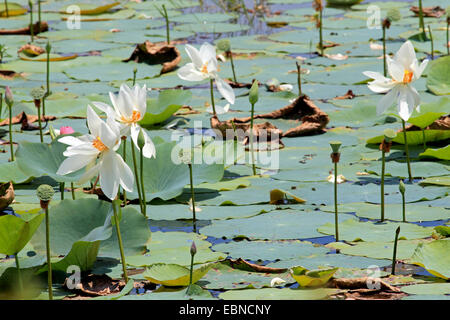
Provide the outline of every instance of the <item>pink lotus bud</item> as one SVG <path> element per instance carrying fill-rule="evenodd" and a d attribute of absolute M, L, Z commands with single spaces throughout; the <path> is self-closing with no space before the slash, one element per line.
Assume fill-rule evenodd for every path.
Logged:
<path fill-rule="evenodd" d="M 72 127 L 68 126 L 63 126 L 61 127 L 60 128 L 60 134 L 71 134 L 75 132 Z"/>
<path fill-rule="evenodd" d="M 5 91 L 5 101 L 9 108 L 10 107 L 13 105 L 14 101 L 13 95 L 11 90 L 9 86 L 6 86 Z"/>

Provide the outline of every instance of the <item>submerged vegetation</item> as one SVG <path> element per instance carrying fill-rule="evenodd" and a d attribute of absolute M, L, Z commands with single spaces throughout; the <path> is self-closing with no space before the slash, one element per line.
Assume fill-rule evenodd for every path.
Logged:
<path fill-rule="evenodd" d="M 450 195 L 450 102 L 449 11 L 444 0 L 417 1 L 418 7 L 409 1 L 285 0 L 186 0 L 122 1 L 16 0 L 0 2 L 0 299 L 109 299 L 113 300 L 210 299 L 448 299 L 450 294 Z"/>

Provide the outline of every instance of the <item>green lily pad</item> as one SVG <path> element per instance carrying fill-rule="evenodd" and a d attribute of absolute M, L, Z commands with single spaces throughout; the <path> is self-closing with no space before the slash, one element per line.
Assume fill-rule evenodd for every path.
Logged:
<path fill-rule="evenodd" d="M 446 95 L 450 94 L 450 81 L 448 75 L 450 71 L 450 56 L 445 56 L 436 60 L 429 69 L 427 79 L 427 88 L 432 92 L 437 95 Z"/>
<path fill-rule="evenodd" d="M 290 269 L 290 272 L 292 276 L 297 282 L 301 287 L 317 287 L 326 284 L 338 269 L 338 268 L 323 269 L 309 270 L 301 266 L 297 266 Z"/>
<path fill-rule="evenodd" d="M 435 142 L 450 139 L 450 130 L 425 130 L 425 140 L 428 144 L 428 142 Z M 407 131 L 407 137 L 408 145 L 423 145 L 423 135 L 422 131 Z M 384 137 L 380 135 L 369 139 L 367 141 L 368 144 L 380 144 L 383 138 Z M 404 144 L 404 137 L 403 133 L 399 133 L 392 141 L 395 143 Z"/>
<path fill-rule="evenodd" d="M 254 289 L 232 290 L 219 294 L 219 298 L 226 300 L 319 300 L 326 299 L 330 295 L 340 291 L 335 289 L 320 288 L 316 289 L 294 289 L 284 288 L 280 289 L 274 288 L 262 288 L 260 289 Z"/>
<path fill-rule="evenodd" d="M 31 239 L 43 220 L 45 216 L 44 214 L 25 214 L 20 217 L 9 215 L 0 216 L 0 253 L 8 255 L 14 255 L 21 251 L 24 247 Z"/>
<path fill-rule="evenodd" d="M 448 146 L 436 149 L 428 148 L 424 151 L 424 152 L 419 155 L 420 157 L 429 158 L 429 157 L 438 159 L 443 160 L 450 160 L 450 145 L 446 145 Z"/>
<path fill-rule="evenodd" d="M 448 280 L 450 277 L 450 257 L 448 254 L 450 247 L 450 241 L 447 239 L 443 240 L 437 240 L 429 243 L 423 244 L 419 244 L 416 249 L 411 259 L 412 263 L 416 264 L 425 268 L 432 274 L 438 277 Z"/>
<path fill-rule="evenodd" d="M 425 179 L 420 182 L 421 185 L 433 185 L 446 186 L 450 186 L 450 177 L 446 177 L 445 176 L 441 177 L 430 177 Z"/>
<path fill-rule="evenodd" d="M 401 287 L 401 290 L 406 293 L 410 294 L 419 295 L 431 295 L 450 294 L 450 283 L 434 283 L 430 284 L 418 284 L 407 286 L 405 286 Z"/>
<path fill-rule="evenodd" d="M 393 247 L 394 241 L 390 242 L 361 242 L 341 249 L 341 253 L 350 255 L 367 257 L 377 259 L 392 259 L 393 251 Z M 397 247 L 397 259 L 409 259 L 413 254 L 418 244 L 425 241 L 413 240 L 399 240 Z"/>
<path fill-rule="evenodd" d="M 146 279 L 152 282 L 157 284 L 161 284 L 165 286 L 188 286 L 190 283 L 190 269 L 186 267 L 174 264 L 156 264 L 146 269 L 143 275 Z M 198 282 L 216 263 L 209 263 L 204 265 L 199 266 L 195 266 L 192 275 L 192 283 Z"/>

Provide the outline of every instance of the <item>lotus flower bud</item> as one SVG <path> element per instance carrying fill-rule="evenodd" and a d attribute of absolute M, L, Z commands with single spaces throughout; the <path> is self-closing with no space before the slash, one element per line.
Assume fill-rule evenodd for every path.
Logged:
<path fill-rule="evenodd" d="M 144 148 L 145 144 L 145 137 L 143 131 L 143 129 L 141 128 L 139 133 L 137 141 L 138 147 L 142 150 Z"/>
<path fill-rule="evenodd" d="M 197 249 L 194 241 L 192 241 L 192 246 L 191 244 L 190 252 L 191 256 L 193 256 L 197 253 Z"/>
<path fill-rule="evenodd" d="M 400 180 L 399 187 L 399 192 L 400 190 L 401 194 L 404 194 L 405 192 L 405 185 L 403 181 L 404 180 Z"/>
<path fill-rule="evenodd" d="M 14 103 L 14 98 L 11 90 L 9 86 L 6 86 L 5 93 L 5 101 L 7 105 L 7 106 L 11 108 Z"/>
<path fill-rule="evenodd" d="M 61 127 L 60 128 L 60 134 L 71 134 L 75 132 L 73 128 L 70 126 L 63 126 Z"/>
<path fill-rule="evenodd" d="M 258 100 L 258 86 L 259 84 L 257 80 L 256 79 L 253 83 L 251 88 L 249 92 L 249 100 L 252 105 L 254 105 Z"/>

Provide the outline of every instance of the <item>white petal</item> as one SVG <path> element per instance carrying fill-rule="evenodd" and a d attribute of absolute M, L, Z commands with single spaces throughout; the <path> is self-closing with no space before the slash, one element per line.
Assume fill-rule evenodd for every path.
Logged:
<path fill-rule="evenodd" d="M 84 143 L 82 144 L 68 147 L 63 153 L 64 156 L 69 157 L 75 155 L 97 155 L 99 152 L 93 145 L 92 143 Z"/>
<path fill-rule="evenodd" d="M 92 156 L 80 155 L 74 155 L 72 156 L 67 158 L 63 161 L 59 167 L 57 172 L 55 172 L 59 175 L 65 175 L 76 171 L 84 167 L 89 163 L 95 160 L 96 159 L 96 155 Z"/>
<path fill-rule="evenodd" d="M 115 154 L 116 158 L 116 162 L 118 167 L 119 176 L 120 184 L 126 191 L 132 192 L 134 184 L 134 176 L 132 171 L 128 165 L 126 164 L 121 156 L 117 154 Z"/>
<path fill-rule="evenodd" d="M 420 101 L 420 97 L 415 89 L 410 86 L 402 86 L 398 98 L 398 111 L 399 115 L 403 120 L 408 121 L 415 108 L 419 105 Z"/>
<path fill-rule="evenodd" d="M 108 125 L 104 122 L 101 122 L 100 129 L 99 137 L 101 141 L 104 145 L 110 149 L 113 149 L 119 142 L 120 144 L 120 137 L 119 132 L 117 127 L 112 127 Z"/>
<path fill-rule="evenodd" d="M 377 81 L 383 82 L 387 81 L 391 81 L 391 79 L 384 77 L 381 73 L 369 71 L 364 71 L 363 73 L 364 75 Z"/>
<path fill-rule="evenodd" d="M 368 83 L 368 88 L 372 91 L 378 93 L 385 93 L 392 89 L 396 84 L 396 83 L 391 80 L 386 78 L 388 80 L 385 82 L 376 80 Z"/>
<path fill-rule="evenodd" d="M 91 180 L 94 176 L 98 175 L 100 166 L 100 163 L 97 163 L 96 165 L 95 161 L 86 166 L 86 170 L 84 174 L 81 177 L 78 182 L 78 184 L 83 184 Z"/>
<path fill-rule="evenodd" d="M 417 61 L 416 63 L 417 67 L 413 68 L 414 76 L 414 81 L 419 79 L 427 66 L 429 61 L 428 59 L 424 59 L 420 66 L 419 66 Z"/>
<path fill-rule="evenodd" d="M 186 44 L 185 49 L 193 64 L 196 68 L 201 69 L 203 64 L 203 62 L 199 51 L 194 47 L 188 44 Z"/>
<path fill-rule="evenodd" d="M 416 60 L 416 56 L 415 52 L 414 47 L 410 41 L 408 40 L 403 44 L 397 52 L 394 58 L 398 63 L 402 64 L 403 68 L 408 70 L 414 62 Z"/>
<path fill-rule="evenodd" d="M 400 63 L 387 57 L 387 59 L 388 71 L 392 78 L 398 82 L 403 82 L 403 80 L 405 69 L 403 65 L 403 64 Z"/>
<path fill-rule="evenodd" d="M 58 138 L 58 142 L 72 146 L 75 146 L 86 143 L 82 141 L 79 138 L 71 136 L 66 136 L 59 139 Z"/>
<path fill-rule="evenodd" d="M 177 74 L 178 74 L 179 78 L 180 78 L 187 81 L 201 81 L 207 78 L 204 74 L 196 69 L 193 63 L 189 63 L 184 66 L 180 68 Z"/>
<path fill-rule="evenodd" d="M 117 114 L 113 108 L 107 104 L 102 102 L 92 102 L 92 103 L 95 107 L 99 109 L 106 114 L 107 117 L 111 117 L 114 118 L 118 115 Z"/>
<path fill-rule="evenodd" d="M 103 122 L 94 110 L 88 104 L 87 111 L 87 121 L 88 127 L 90 131 L 93 136 L 98 137 L 100 134 L 100 127 Z"/>
<path fill-rule="evenodd" d="M 233 90 L 229 84 L 227 83 L 222 79 L 218 77 L 217 76 L 216 81 L 217 89 L 221 94 L 229 103 L 234 104 L 235 100 L 235 95 Z"/>
<path fill-rule="evenodd" d="M 101 161 L 100 170 L 100 179 L 99 177 L 100 186 L 105 196 L 112 200 L 117 196 L 118 189 L 120 181 L 119 171 L 116 154 L 113 150 L 105 152 Z"/>
<path fill-rule="evenodd" d="M 143 156 L 147 158 L 156 157 L 156 150 L 153 142 L 150 138 L 147 133 L 144 129 L 142 129 L 145 140 L 145 144 L 143 150 Z"/>
<path fill-rule="evenodd" d="M 376 108 L 377 114 L 378 115 L 382 114 L 383 112 L 395 103 L 398 93 L 398 86 L 395 86 L 392 90 L 385 95 L 378 103 Z"/>
<path fill-rule="evenodd" d="M 224 114 L 228 112 L 230 108 L 230 104 L 226 104 L 225 107 L 219 106 L 217 105 L 215 106 L 216 112 L 217 115 Z M 206 111 L 212 114 L 213 114 L 213 111 L 212 106 L 211 106 L 207 108 Z"/>
<path fill-rule="evenodd" d="M 200 56 L 203 62 L 206 62 L 212 60 L 216 60 L 216 51 L 215 47 L 210 44 L 206 42 L 201 46 L 200 51 Z M 217 65 L 217 60 L 216 63 Z"/>

